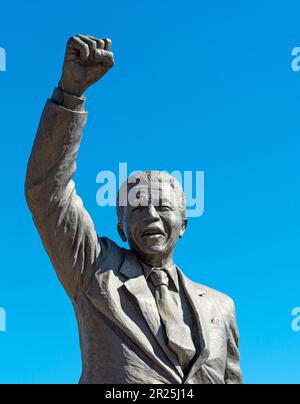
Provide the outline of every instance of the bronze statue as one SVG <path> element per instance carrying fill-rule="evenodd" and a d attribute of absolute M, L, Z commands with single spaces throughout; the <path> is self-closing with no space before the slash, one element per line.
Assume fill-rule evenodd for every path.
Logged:
<path fill-rule="evenodd" d="M 239 362 L 238 335 L 233 301 L 228 296 L 189 280 L 173 261 L 173 253 L 178 239 L 183 236 L 187 226 L 184 194 L 180 185 L 173 177 L 158 171 L 147 171 L 136 174 L 128 179 L 119 191 L 117 207 L 118 231 L 123 241 L 128 241 L 130 249 L 122 248 L 106 237 L 98 237 L 92 221 L 75 189 L 75 185 L 72 178 L 76 169 L 76 160 L 87 115 L 84 108 L 85 101 L 84 94 L 87 88 L 103 77 L 114 64 L 110 40 L 78 35 L 68 41 L 61 80 L 52 97 L 45 106 L 28 165 L 26 183 L 26 198 L 41 239 L 61 282 L 72 301 L 78 322 L 83 366 L 80 382 L 84 383 L 205 384 L 241 383 L 241 374 Z"/>

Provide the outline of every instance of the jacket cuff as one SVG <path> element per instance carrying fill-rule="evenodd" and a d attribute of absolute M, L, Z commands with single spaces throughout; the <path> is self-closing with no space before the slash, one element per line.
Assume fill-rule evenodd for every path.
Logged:
<path fill-rule="evenodd" d="M 85 103 L 86 100 L 85 97 L 77 97 L 68 93 L 67 93 L 62 90 L 58 88 L 55 88 L 52 95 L 52 101 L 56 103 L 56 104 L 65 108 L 69 110 L 77 112 L 81 112 L 84 111 Z"/>

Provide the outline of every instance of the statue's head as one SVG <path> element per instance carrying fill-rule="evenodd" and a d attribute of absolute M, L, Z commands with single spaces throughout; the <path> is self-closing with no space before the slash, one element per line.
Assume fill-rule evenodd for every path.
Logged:
<path fill-rule="evenodd" d="M 130 176 L 122 185 L 119 191 L 117 202 L 118 226 L 118 231 L 123 241 L 128 241 L 131 248 L 142 257 L 146 259 L 150 259 L 156 256 L 157 258 L 170 255 L 173 251 L 178 239 L 182 237 L 185 231 L 187 225 L 185 196 L 182 188 L 180 184 L 175 178 L 164 172 L 158 171 L 145 171 Z"/>

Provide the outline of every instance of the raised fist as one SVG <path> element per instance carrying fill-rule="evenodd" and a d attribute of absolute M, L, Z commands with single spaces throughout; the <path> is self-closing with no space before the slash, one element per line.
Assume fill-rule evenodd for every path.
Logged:
<path fill-rule="evenodd" d="M 62 75 L 59 85 L 59 87 L 68 93 L 79 97 L 82 96 L 86 89 L 99 80 L 114 65 L 113 53 L 110 51 L 112 43 L 110 39 L 99 39 L 85 35 L 77 35 L 69 39 L 66 50 Z"/>

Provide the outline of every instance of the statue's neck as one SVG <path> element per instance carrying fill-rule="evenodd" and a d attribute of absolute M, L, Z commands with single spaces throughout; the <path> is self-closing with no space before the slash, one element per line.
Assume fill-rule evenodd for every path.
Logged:
<path fill-rule="evenodd" d="M 155 255 L 149 256 L 141 255 L 137 253 L 139 252 L 135 252 L 142 263 L 143 263 L 149 266 L 157 268 L 166 268 L 170 267 L 175 264 L 174 263 L 173 254 L 173 250 L 170 254 L 162 256 Z"/>

